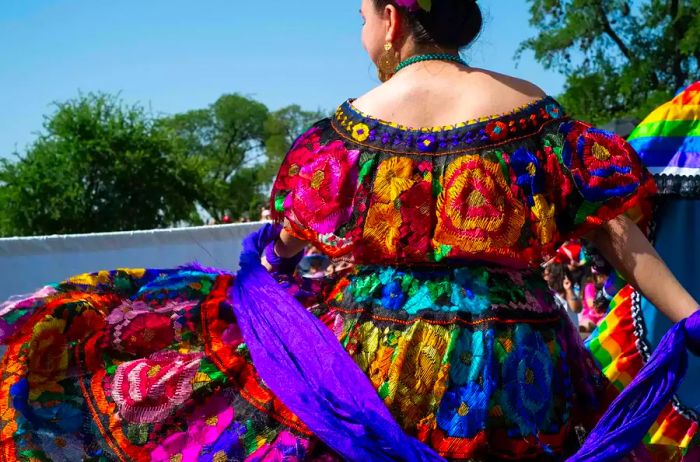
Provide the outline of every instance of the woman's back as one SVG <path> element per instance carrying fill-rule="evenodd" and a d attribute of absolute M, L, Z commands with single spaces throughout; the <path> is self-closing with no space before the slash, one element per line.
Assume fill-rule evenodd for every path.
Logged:
<path fill-rule="evenodd" d="M 415 128 L 454 125 L 458 123 L 507 113 L 545 97 L 545 93 L 538 87 L 526 81 L 486 70 L 465 67 L 443 62 L 427 62 L 414 65 L 396 74 L 393 78 L 353 101 L 353 105 L 359 110 L 376 118 Z"/>

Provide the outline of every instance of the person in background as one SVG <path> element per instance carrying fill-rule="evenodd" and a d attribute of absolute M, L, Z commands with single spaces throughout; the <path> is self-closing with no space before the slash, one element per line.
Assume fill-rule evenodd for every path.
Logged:
<path fill-rule="evenodd" d="M 549 287 L 553 292 L 556 304 L 566 311 L 574 326 L 579 326 L 578 314 L 581 310 L 581 301 L 575 293 L 573 284 L 563 264 L 559 263 L 550 263 L 544 267 L 543 276 Z"/>

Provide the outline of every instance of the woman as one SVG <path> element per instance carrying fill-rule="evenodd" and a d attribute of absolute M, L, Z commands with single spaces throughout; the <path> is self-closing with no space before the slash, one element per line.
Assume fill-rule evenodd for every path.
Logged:
<path fill-rule="evenodd" d="M 3 458 L 118 460 L 439 460 L 559 460 L 573 453 L 605 407 L 605 382 L 584 350 L 565 313 L 554 307 L 538 265 L 566 239 L 587 234 L 654 303 L 676 322 L 693 313 L 698 304 L 680 287 L 627 214 L 641 219 L 655 187 L 625 142 L 565 117 L 562 107 L 530 83 L 465 66 L 457 53 L 480 33 L 481 17 L 477 2 L 465 0 L 363 0 L 363 44 L 387 81 L 361 98 L 343 103 L 333 117 L 320 121 L 298 139 L 284 161 L 272 190 L 273 218 L 286 225 L 281 233 L 269 226 L 247 239 L 237 278 L 200 268 L 105 272 L 75 278 L 4 308 L 5 355 L 0 414 Z M 355 271 L 328 286 L 299 292 L 288 276 L 309 241 L 330 256 L 353 255 Z M 265 267 L 304 300 L 313 316 L 295 305 L 258 269 L 261 251 Z M 319 330 L 317 316 L 328 326 Z"/>

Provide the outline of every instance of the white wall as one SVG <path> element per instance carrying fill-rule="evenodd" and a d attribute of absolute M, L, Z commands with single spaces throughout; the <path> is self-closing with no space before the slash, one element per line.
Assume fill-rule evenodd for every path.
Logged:
<path fill-rule="evenodd" d="M 261 222 L 203 227 L 102 234 L 70 235 L 0 239 L 0 303 L 13 295 L 29 293 L 46 284 L 61 281 L 75 274 L 120 268 L 170 268 L 194 261 L 210 266 L 233 270 L 238 269 L 238 258 L 243 238 L 259 227 Z"/>

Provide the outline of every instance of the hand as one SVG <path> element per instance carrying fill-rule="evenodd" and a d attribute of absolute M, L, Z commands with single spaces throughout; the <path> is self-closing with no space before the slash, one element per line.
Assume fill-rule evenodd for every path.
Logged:
<path fill-rule="evenodd" d="M 268 272 L 272 272 L 273 271 L 273 267 L 272 266 L 268 261 L 265 255 L 263 254 L 261 257 L 261 264 Z"/>

